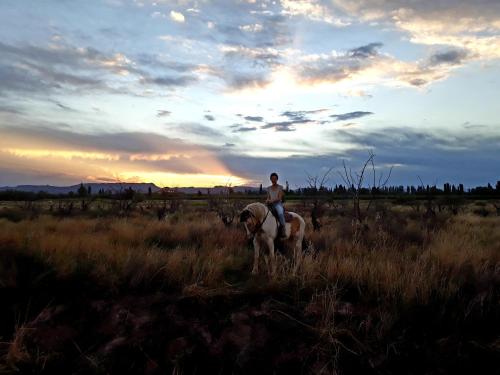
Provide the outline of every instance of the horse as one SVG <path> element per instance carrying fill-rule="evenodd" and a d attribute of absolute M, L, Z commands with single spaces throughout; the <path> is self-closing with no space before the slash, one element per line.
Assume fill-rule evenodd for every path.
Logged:
<path fill-rule="evenodd" d="M 260 251 L 263 245 L 268 247 L 271 263 L 271 271 L 273 275 L 276 273 L 276 264 L 274 242 L 278 235 L 278 229 L 279 223 L 277 219 L 266 205 L 262 203 L 256 202 L 247 205 L 240 213 L 240 221 L 244 224 L 248 240 L 253 239 L 254 251 L 254 262 L 252 272 L 254 275 L 258 273 Z M 305 222 L 303 218 L 296 213 L 287 211 L 285 217 L 286 221 L 285 230 L 286 237 L 283 240 L 293 245 L 293 250 L 296 267 L 299 263 L 302 251 L 302 243 L 304 238 L 305 226 Z"/>

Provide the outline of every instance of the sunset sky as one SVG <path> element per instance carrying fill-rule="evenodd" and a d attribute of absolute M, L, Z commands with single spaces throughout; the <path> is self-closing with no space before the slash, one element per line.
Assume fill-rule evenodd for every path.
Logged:
<path fill-rule="evenodd" d="M 0 185 L 35 184 L 67 185 L 82 182 L 153 182 L 160 186 L 256 185 L 268 182 L 268 175 L 275 171 L 293 187 L 305 184 L 306 174 L 321 174 L 330 167 L 340 171 L 343 160 L 356 169 L 372 149 L 380 172 L 394 166 L 391 184 L 419 184 L 418 176 L 427 184 L 460 183 L 470 186 L 500 181 L 500 0 L 451 0 L 429 1 L 393 0 L 270 1 L 54 0 L 1 0 L 0 5 Z M 333 173 L 330 184 L 343 182 Z"/>

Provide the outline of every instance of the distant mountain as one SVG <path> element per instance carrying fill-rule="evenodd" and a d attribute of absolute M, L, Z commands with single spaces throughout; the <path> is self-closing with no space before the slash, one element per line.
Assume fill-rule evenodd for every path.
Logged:
<path fill-rule="evenodd" d="M 91 187 L 91 194 L 96 194 L 101 190 L 107 192 L 117 193 L 130 188 L 137 192 L 148 193 L 150 187 L 153 194 L 163 189 L 152 183 L 83 183 L 86 188 Z M 40 192 L 44 192 L 55 195 L 60 194 L 67 194 L 71 192 L 76 193 L 80 187 L 80 183 L 76 185 L 68 186 L 36 185 L 20 185 L 13 187 L 0 187 L 0 191 L 5 191 L 10 190 L 36 193 Z M 223 186 L 216 186 L 211 188 L 201 187 L 180 187 L 170 188 L 168 187 L 162 188 L 168 191 L 177 192 L 187 194 L 198 194 L 198 191 L 205 195 L 209 190 L 211 194 L 219 194 L 227 191 L 227 187 Z M 237 186 L 231 188 L 235 192 L 257 192 L 260 188 L 248 186 Z"/>
<path fill-rule="evenodd" d="M 162 189 L 152 183 L 83 183 L 86 188 L 91 187 L 91 194 L 96 194 L 101 190 L 106 191 L 110 191 L 113 193 L 117 193 L 126 189 L 130 188 L 137 192 L 148 193 L 149 187 L 153 193 L 161 190 Z M 77 193 L 78 189 L 80 188 L 80 184 L 69 186 L 34 185 L 20 185 L 13 187 L 0 187 L 0 191 L 12 190 L 37 193 L 42 191 L 51 194 L 67 194 L 71 192 Z"/>

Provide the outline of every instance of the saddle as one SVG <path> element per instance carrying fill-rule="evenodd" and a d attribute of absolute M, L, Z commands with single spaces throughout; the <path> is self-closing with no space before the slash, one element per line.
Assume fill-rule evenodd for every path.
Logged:
<path fill-rule="evenodd" d="M 293 217 L 288 211 L 284 210 L 284 214 L 285 222 L 288 223 L 292 221 Z M 277 213 L 273 205 L 268 205 L 268 207 L 271 212 L 277 221 L 279 222 L 278 214 Z"/>

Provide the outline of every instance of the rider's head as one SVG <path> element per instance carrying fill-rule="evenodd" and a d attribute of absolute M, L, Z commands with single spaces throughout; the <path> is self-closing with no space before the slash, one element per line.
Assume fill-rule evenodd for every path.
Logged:
<path fill-rule="evenodd" d="M 273 184 L 276 184 L 278 180 L 278 174 L 274 172 L 272 174 L 271 172 L 270 179 Z"/>

